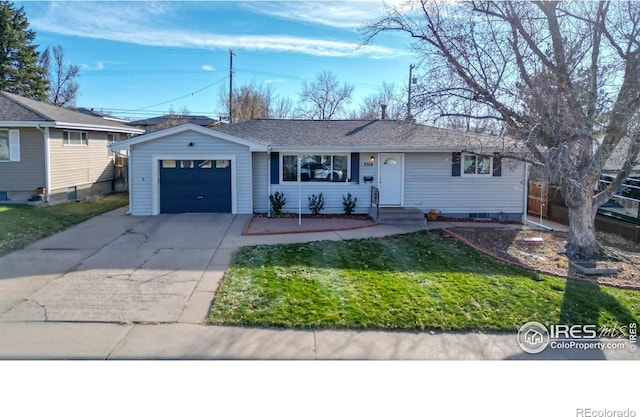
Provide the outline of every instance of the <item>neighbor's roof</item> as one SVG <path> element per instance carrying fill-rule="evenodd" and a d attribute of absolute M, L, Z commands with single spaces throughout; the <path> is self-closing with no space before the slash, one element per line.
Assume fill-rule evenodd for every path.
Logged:
<path fill-rule="evenodd" d="M 440 128 L 403 121 L 389 120 L 295 120 L 273 119 L 255 119 L 248 121 L 219 127 L 215 129 L 224 133 L 277 148 L 297 149 L 320 148 L 341 149 L 384 150 L 382 149 L 445 151 L 474 150 L 499 151 L 505 149 L 505 139 L 500 137 Z"/>
<path fill-rule="evenodd" d="M 59 107 L 6 92 L 0 90 L 0 126 L 13 127 L 35 125 L 63 128 L 76 128 L 88 130 L 98 130 L 128 133 L 142 133 L 144 131 L 119 122 L 85 114 L 72 110 Z"/>
<path fill-rule="evenodd" d="M 130 122 L 131 125 L 136 126 L 154 126 L 165 123 L 173 119 L 182 119 L 186 121 L 186 123 L 190 123 L 206 127 L 211 126 L 219 122 L 218 120 L 210 118 L 206 116 L 190 115 L 164 115 L 162 116 L 154 117 Z"/>

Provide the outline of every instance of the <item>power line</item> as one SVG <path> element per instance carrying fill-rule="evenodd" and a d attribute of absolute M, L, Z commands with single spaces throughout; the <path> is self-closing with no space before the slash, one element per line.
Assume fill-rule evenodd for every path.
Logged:
<path fill-rule="evenodd" d="M 221 82 L 226 80 L 229 76 L 225 76 L 225 77 L 217 81 L 202 88 L 192 92 L 176 98 L 159 103 L 136 109 L 133 111 L 145 110 L 154 107 L 169 103 L 188 97 L 205 90 Z"/>

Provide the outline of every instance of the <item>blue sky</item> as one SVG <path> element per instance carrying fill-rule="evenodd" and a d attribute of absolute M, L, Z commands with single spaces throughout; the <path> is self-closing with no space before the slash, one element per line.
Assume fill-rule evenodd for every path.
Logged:
<path fill-rule="evenodd" d="M 304 81 L 313 81 L 318 73 L 324 70 L 332 71 L 339 80 L 354 86 L 354 106 L 363 97 L 370 95 L 384 82 L 405 86 L 408 78 L 409 65 L 415 61 L 408 48 L 409 39 L 399 36 L 381 36 L 368 45 L 361 46 L 362 34 L 357 31 L 363 23 L 372 21 L 383 14 L 384 6 L 381 0 L 361 0 L 336 2 L 326 1 L 246 1 L 189 2 L 179 1 L 142 2 L 90 1 L 49 2 L 33 1 L 16 2 L 17 7 L 24 6 L 30 26 L 37 34 L 36 43 L 43 48 L 59 44 L 63 46 L 67 61 L 80 65 L 78 106 L 103 109 L 115 115 L 142 118 L 160 114 L 172 108 L 177 111 L 185 107 L 193 114 L 205 114 L 214 118 L 222 112 L 218 98 L 221 84 L 229 88 L 229 48 L 234 50 L 234 86 L 252 81 L 271 85 L 275 93 L 297 102 Z"/>

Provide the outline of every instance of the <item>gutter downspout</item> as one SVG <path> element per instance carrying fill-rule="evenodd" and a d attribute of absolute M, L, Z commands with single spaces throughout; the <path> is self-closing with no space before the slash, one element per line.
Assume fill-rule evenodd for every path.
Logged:
<path fill-rule="evenodd" d="M 267 160 L 268 164 L 267 181 L 267 196 L 268 218 L 272 217 L 270 200 L 269 198 L 271 194 L 271 147 L 269 144 L 267 147 Z"/>
<path fill-rule="evenodd" d="M 43 133 L 44 148 L 45 166 L 45 202 L 50 202 L 51 182 L 51 175 L 50 152 L 50 134 L 49 127 L 42 128 L 40 125 L 36 125 L 36 128 Z"/>

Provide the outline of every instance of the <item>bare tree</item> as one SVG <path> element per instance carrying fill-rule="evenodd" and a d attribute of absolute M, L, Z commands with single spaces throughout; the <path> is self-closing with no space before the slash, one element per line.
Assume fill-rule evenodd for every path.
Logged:
<path fill-rule="evenodd" d="M 453 3 L 421 0 L 388 9 L 387 16 L 365 29 L 369 39 L 384 31 L 400 31 L 414 38 L 416 51 L 428 63 L 434 84 L 429 87 L 430 100 L 441 103 L 442 114 L 500 121 L 507 126 L 506 133 L 528 150 L 525 157 L 543 164 L 548 177 L 560 187 L 569 210 L 569 231 L 567 251 L 572 258 L 592 258 L 602 254 L 595 235 L 595 218 L 598 207 L 607 202 L 629 174 L 637 161 L 640 148 L 640 2 L 551 2 L 477 2 Z M 614 151 L 626 154 L 611 185 L 596 190 L 601 172 Z M 470 102 L 483 106 L 484 112 L 467 114 L 460 102 Z"/>
<path fill-rule="evenodd" d="M 317 74 L 315 81 L 309 83 L 305 81 L 303 84 L 299 113 L 303 116 L 311 119 L 328 120 L 335 118 L 343 111 L 345 106 L 351 101 L 351 96 L 353 91 L 353 87 L 345 83 L 341 85 L 334 74 L 326 70 Z"/>
<path fill-rule="evenodd" d="M 281 98 L 276 96 L 271 85 L 258 84 L 254 79 L 252 81 L 234 88 L 232 96 L 233 100 L 233 123 L 237 122 L 249 120 L 257 118 L 286 118 L 291 111 L 291 101 L 285 98 Z M 229 114 L 229 98 L 228 91 L 224 86 L 220 88 L 218 102 Z"/>
<path fill-rule="evenodd" d="M 291 99 L 284 97 L 278 97 L 270 107 L 268 112 L 269 118 L 282 119 L 290 118 L 292 116 L 293 106 Z"/>
<path fill-rule="evenodd" d="M 182 107 L 177 113 L 171 105 L 168 112 L 162 116 L 163 121 L 156 126 L 154 130 L 161 130 L 185 124 L 189 122 L 189 117 L 190 111 L 186 107 Z"/>
<path fill-rule="evenodd" d="M 77 78 L 80 70 L 80 66 L 73 64 L 67 64 L 64 60 L 64 51 L 61 45 L 53 46 L 53 60 L 51 60 L 51 52 L 50 48 L 45 49 L 41 55 L 40 60 L 40 65 L 46 69 L 49 86 L 47 92 L 47 101 L 54 105 L 62 107 L 75 107 L 79 85 L 78 86 Z"/>
<path fill-rule="evenodd" d="M 396 88 L 395 84 L 383 82 L 382 86 L 378 87 L 374 94 L 364 97 L 358 109 L 352 115 L 353 119 L 372 120 L 380 117 L 381 113 L 381 105 L 387 105 L 386 110 L 387 118 L 397 120 L 404 119 L 407 111 L 406 100 L 407 100 L 406 89 L 403 90 Z"/>

